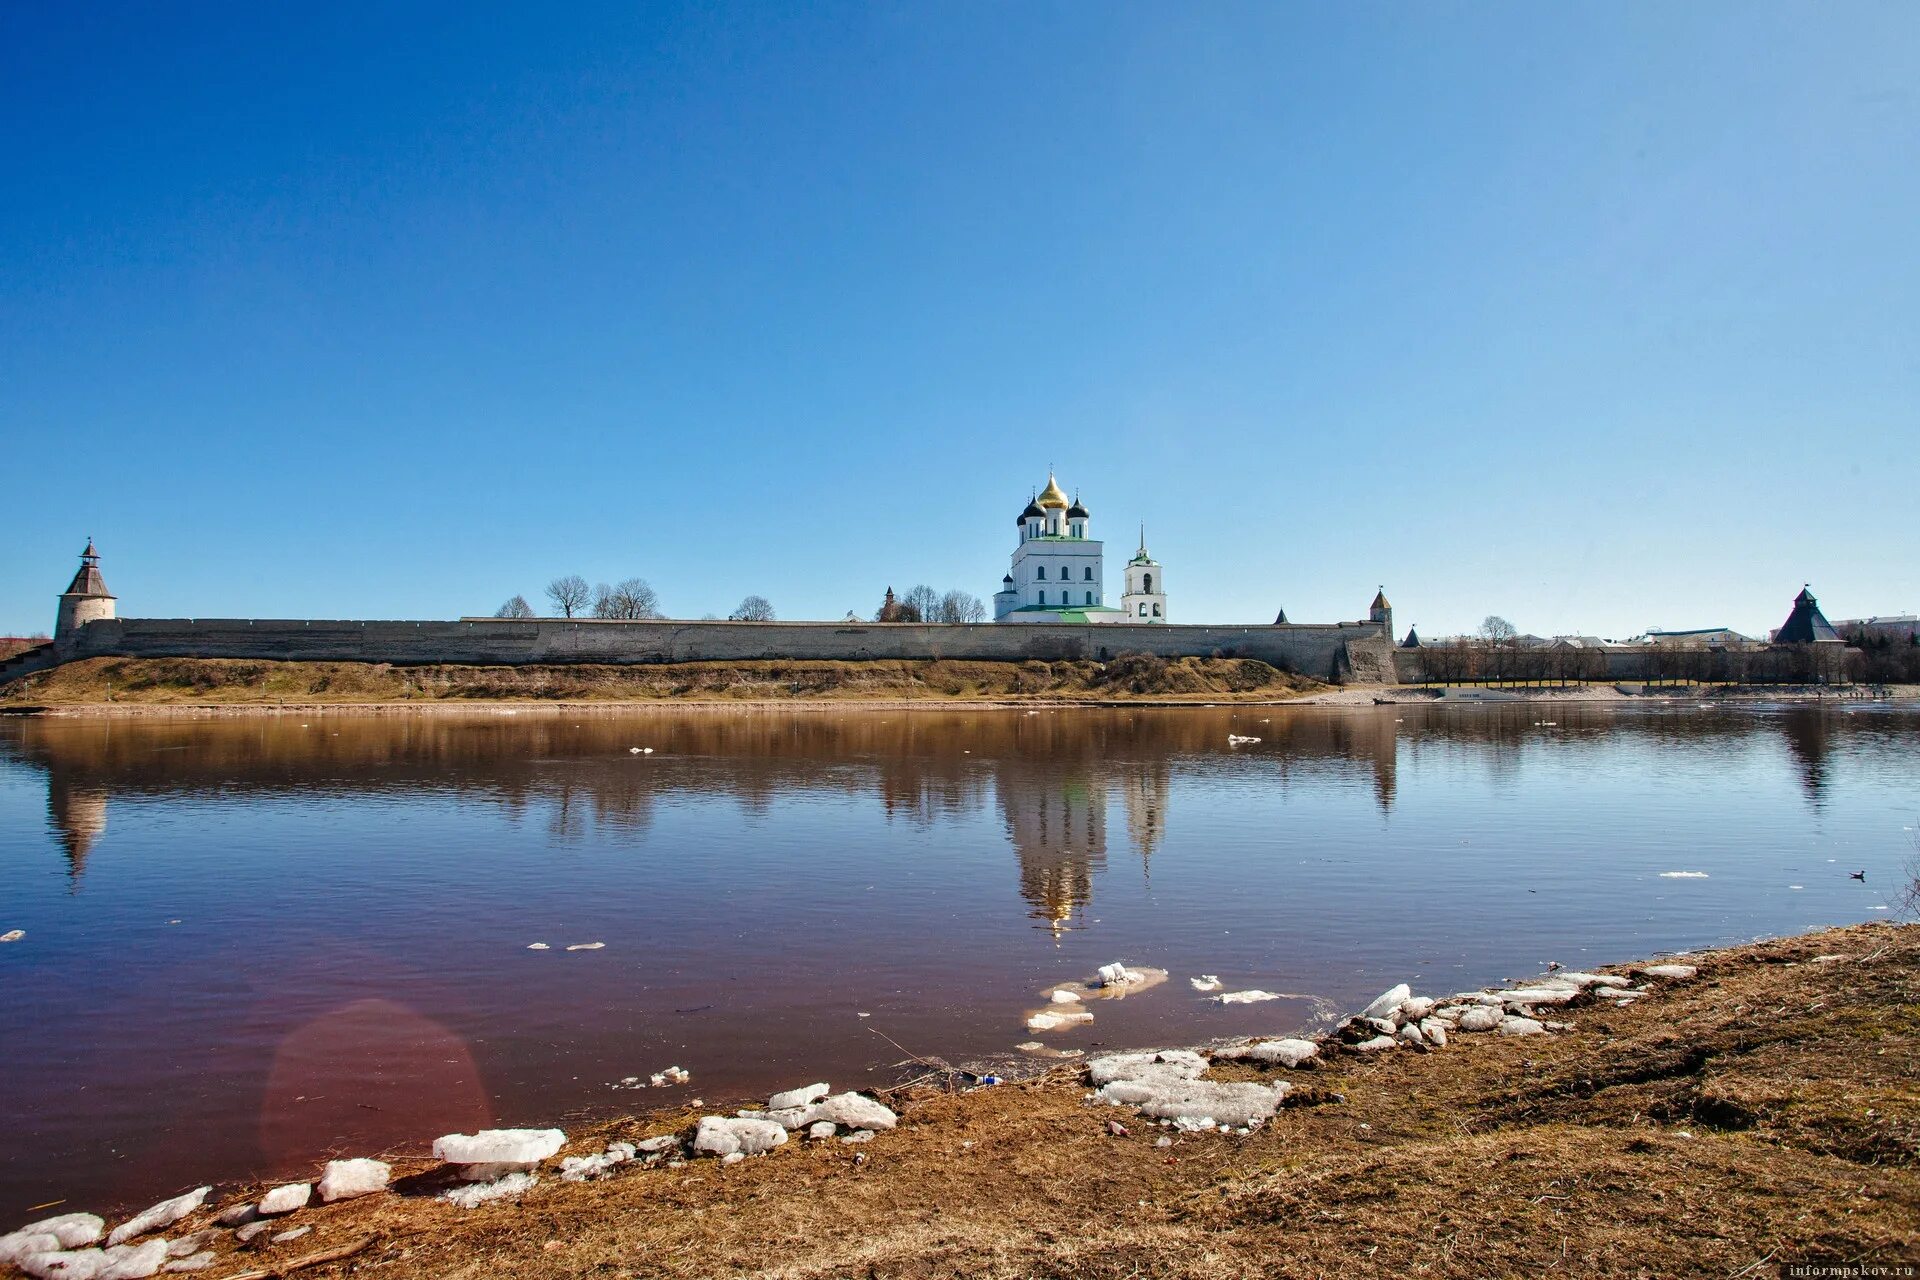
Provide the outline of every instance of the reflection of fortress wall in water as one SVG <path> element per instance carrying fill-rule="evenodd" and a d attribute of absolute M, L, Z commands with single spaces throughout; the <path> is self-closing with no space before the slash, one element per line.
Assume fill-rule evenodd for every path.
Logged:
<path fill-rule="evenodd" d="M 518 815 L 542 809 L 557 838 L 581 837 L 588 831 L 644 833 L 657 806 L 692 794 L 730 796 L 746 810 L 761 810 L 794 793 L 880 794 L 887 812 L 923 825 L 980 812 L 994 787 L 1034 916 L 1047 922 L 1084 908 L 1109 840 L 1107 806 L 1119 795 L 1131 849 L 1150 858 L 1168 831 L 1167 800 L 1176 771 L 1222 757 L 1228 731 L 1261 735 L 1262 745 L 1233 752 L 1232 765 L 1284 788 L 1293 778 L 1339 776 L 1370 787 L 1381 807 L 1393 804 L 1401 753 L 1452 752 L 1482 767 L 1512 768 L 1550 734 L 1558 750 L 1579 752 L 1582 732 L 1597 730 L 1704 752 L 1755 741 L 1751 715 L 1658 717 L 1604 705 L 1565 704 L 1554 708 L 1555 729 L 1539 730 L 1537 706 L 1484 706 L 1431 719 L 1411 706 L 1347 711 L 1307 708 L 1260 717 L 1220 710 L 1079 710 L 1070 714 L 935 710 L 888 716 L 811 714 L 621 718 L 476 715 L 386 718 L 330 717 L 309 727 L 275 717 L 177 723 L 78 719 L 0 721 L 0 756 L 47 771 L 49 825 L 76 884 L 88 861 L 113 845 L 106 831 L 109 801 L 184 797 L 311 799 L 310 770 L 324 765 L 331 795 L 375 797 L 435 788 Z M 1909 750 L 1910 739 L 1865 717 L 1841 717 L 1817 708 L 1788 708 L 1768 718 L 1780 756 L 1815 804 L 1830 781 L 1832 757 L 1870 738 L 1888 753 Z M 626 749 L 644 742 L 662 754 L 633 758 Z"/>

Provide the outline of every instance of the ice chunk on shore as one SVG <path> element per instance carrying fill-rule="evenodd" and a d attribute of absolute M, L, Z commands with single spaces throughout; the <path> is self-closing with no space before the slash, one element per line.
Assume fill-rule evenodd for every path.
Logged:
<path fill-rule="evenodd" d="M 1200 1078 L 1207 1069 L 1207 1062 L 1198 1052 L 1182 1049 L 1104 1055 L 1089 1061 L 1087 1067 L 1090 1081 L 1096 1088 L 1118 1080 L 1151 1081 L 1193 1080 Z"/>
<path fill-rule="evenodd" d="M 74 1249 L 91 1245 L 99 1240 L 105 1228 L 104 1219 L 91 1213 L 67 1213 L 28 1224 L 15 1234 L 42 1233 L 55 1237 L 60 1249 Z"/>
<path fill-rule="evenodd" d="M 1698 970 L 1695 966 L 1679 964 L 1661 964 L 1644 967 L 1639 971 L 1649 976 L 1678 981 L 1687 980 L 1696 976 Z"/>
<path fill-rule="evenodd" d="M 1403 982 L 1391 988 L 1376 998 L 1360 1012 L 1362 1018 L 1387 1018 L 1412 996 L 1411 988 Z"/>
<path fill-rule="evenodd" d="M 633 1144 L 622 1142 L 612 1142 L 604 1152 L 595 1155 L 563 1158 L 560 1167 L 562 1180 L 572 1182 L 595 1180 L 609 1176 L 618 1166 L 634 1159 L 638 1150 Z"/>
<path fill-rule="evenodd" d="M 1546 1028 L 1544 1024 L 1534 1019 L 1516 1016 L 1508 1016 L 1502 1020 L 1498 1028 L 1499 1034 L 1511 1036 L 1521 1036 L 1545 1034 Z"/>
<path fill-rule="evenodd" d="M 1476 1005 L 1467 1009 L 1457 1020 L 1457 1028 L 1464 1032 L 1481 1032 L 1492 1031 L 1500 1025 L 1505 1015 L 1500 1006 Z"/>
<path fill-rule="evenodd" d="M 20 1265 L 28 1257 L 60 1252 L 63 1248 L 60 1239 L 52 1233 L 24 1228 L 0 1237 L 0 1265 Z"/>
<path fill-rule="evenodd" d="M 1098 1098 L 1114 1105 L 1131 1105 L 1150 1118 L 1166 1119 L 1189 1125 L 1208 1122 L 1219 1125 L 1241 1127 L 1271 1117 L 1291 1087 L 1286 1081 L 1270 1085 L 1240 1082 L 1232 1083 L 1183 1079 L 1154 1079 L 1150 1080 L 1117 1080 L 1100 1088 Z"/>
<path fill-rule="evenodd" d="M 1317 1055 L 1319 1047 L 1315 1042 L 1297 1038 L 1282 1038 L 1263 1041 L 1222 1050 L 1214 1055 L 1219 1058 L 1252 1061 L 1279 1065 L 1291 1068 Z"/>
<path fill-rule="evenodd" d="M 825 1120 L 850 1129 L 891 1130 L 897 1125 L 897 1117 L 893 1111 L 878 1101 L 855 1092 L 847 1092 L 824 1099 L 810 1107 L 801 1122 L 805 1125 Z"/>
<path fill-rule="evenodd" d="M 391 1167 L 385 1162 L 368 1158 L 329 1161 L 317 1188 L 322 1201 L 328 1203 L 375 1193 L 387 1189 L 391 1175 Z"/>
<path fill-rule="evenodd" d="M 701 1119 L 696 1130 L 693 1145 L 693 1152 L 723 1157 L 736 1154 L 759 1155 L 785 1143 L 788 1137 L 787 1130 L 777 1123 L 769 1120 L 708 1116 Z"/>
<path fill-rule="evenodd" d="M 522 1171 L 512 1173 L 490 1182 L 470 1184 L 444 1192 L 441 1199 L 462 1208 L 471 1209 L 492 1200 L 520 1195 L 537 1184 L 538 1178 L 532 1173 Z"/>
<path fill-rule="evenodd" d="M 264 1216 L 277 1216 L 292 1212 L 306 1206 L 310 1201 L 313 1187 L 307 1183 L 294 1183 L 276 1187 L 263 1196 L 258 1205 L 259 1212 Z"/>
<path fill-rule="evenodd" d="M 157 1238 L 145 1241 L 138 1245 L 120 1245 L 107 1248 L 101 1253 L 101 1264 L 94 1274 L 96 1280 L 142 1280 L 157 1274 L 168 1258 L 168 1242 Z"/>
<path fill-rule="evenodd" d="M 505 1129 L 480 1131 L 474 1134 L 452 1134 L 436 1139 L 432 1148 L 434 1157 L 448 1163 L 467 1166 L 462 1172 L 471 1181 L 490 1181 L 499 1173 L 524 1171 L 556 1153 L 565 1142 L 565 1133 L 557 1129 Z"/>
<path fill-rule="evenodd" d="M 133 1238 L 168 1226 L 200 1208 L 211 1190 L 211 1186 L 203 1186 L 195 1190 L 155 1204 L 117 1227 L 107 1236 L 108 1246 L 117 1245 Z"/>
<path fill-rule="evenodd" d="M 778 1111 L 798 1107 L 804 1107 L 827 1097 L 831 1091 L 830 1086 L 824 1082 L 774 1094 L 770 1097 L 767 1108 L 771 1111 Z"/>
<path fill-rule="evenodd" d="M 1504 1002 L 1509 1009 L 1519 1006 L 1546 1005 L 1555 1006 L 1569 1003 L 1579 995 L 1578 989 L 1570 987 L 1529 987 L 1510 990 L 1504 993 Z"/>

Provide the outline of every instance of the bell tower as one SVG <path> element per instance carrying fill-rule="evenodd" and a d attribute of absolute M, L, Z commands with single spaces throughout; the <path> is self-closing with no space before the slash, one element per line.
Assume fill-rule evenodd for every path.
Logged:
<path fill-rule="evenodd" d="M 1122 621 L 1133 624 L 1166 622 L 1166 598 L 1162 567 L 1148 553 L 1144 540 L 1144 526 L 1141 526 L 1139 549 L 1124 567 L 1124 593 L 1122 599 Z"/>

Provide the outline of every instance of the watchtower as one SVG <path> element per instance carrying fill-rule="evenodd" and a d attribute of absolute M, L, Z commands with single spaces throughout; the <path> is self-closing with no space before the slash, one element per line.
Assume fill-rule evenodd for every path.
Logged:
<path fill-rule="evenodd" d="M 99 558 L 93 542 L 90 538 L 81 558 L 81 566 L 64 593 L 60 595 L 53 642 L 62 649 L 70 649 L 82 628 L 94 621 L 115 618 L 115 597 L 107 590 L 99 566 Z"/>

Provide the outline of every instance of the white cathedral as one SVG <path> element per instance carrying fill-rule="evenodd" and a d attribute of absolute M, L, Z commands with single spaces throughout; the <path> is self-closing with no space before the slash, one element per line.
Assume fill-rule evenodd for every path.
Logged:
<path fill-rule="evenodd" d="M 1147 553 L 1143 529 L 1139 549 L 1124 569 L 1124 591 L 1118 609 L 1105 603 L 1103 542 L 1088 537 L 1089 512 L 1076 497 L 1071 504 L 1050 473 L 1046 488 L 1033 498 L 1018 518 L 1019 540 L 1000 591 L 994 596 L 994 621 L 1014 623 L 1166 623 L 1166 600 L 1161 566 Z"/>

